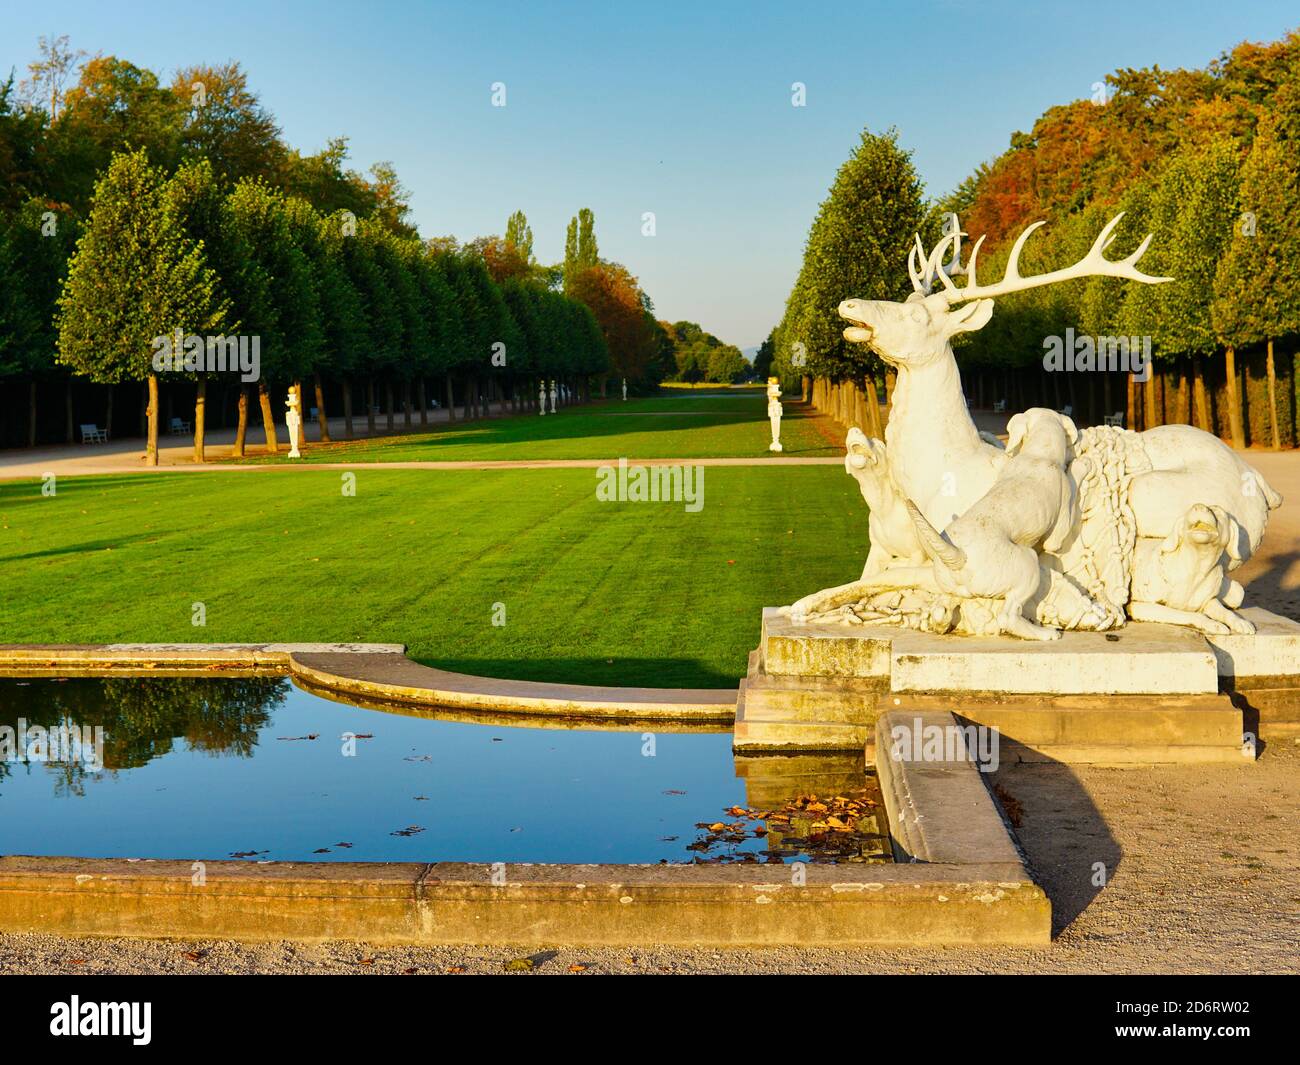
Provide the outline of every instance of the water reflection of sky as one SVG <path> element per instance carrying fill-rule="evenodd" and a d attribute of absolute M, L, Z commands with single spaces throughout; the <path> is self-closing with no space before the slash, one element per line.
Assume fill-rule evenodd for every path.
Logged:
<path fill-rule="evenodd" d="M 0 725 L 51 716 L 53 706 L 83 724 L 105 722 L 109 770 L 77 775 L 58 765 L 9 763 L 0 776 L 0 854 L 218 859 L 249 851 L 270 860 L 461 860 L 475 862 L 643 862 L 688 860 L 696 822 L 719 820 L 727 806 L 746 803 L 744 783 L 735 777 L 730 733 L 655 735 L 655 757 L 644 757 L 642 733 L 550 730 L 436 721 L 343 706 L 273 681 L 240 692 L 232 713 L 220 694 L 241 682 L 209 680 L 200 706 L 190 694 L 195 682 L 150 680 L 0 681 Z M 355 741 L 355 757 L 343 756 L 343 732 L 374 735 Z"/>

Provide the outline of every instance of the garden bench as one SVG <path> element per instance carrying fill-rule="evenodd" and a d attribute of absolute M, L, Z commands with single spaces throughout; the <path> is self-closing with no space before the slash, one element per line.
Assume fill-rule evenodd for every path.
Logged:
<path fill-rule="evenodd" d="M 179 417 L 174 417 L 170 420 L 169 429 L 169 433 L 173 435 L 187 434 L 191 432 L 191 428 L 190 423 L 182 421 Z"/>
<path fill-rule="evenodd" d="M 1123 428 L 1125 419 L 1125 411 L 1118 411 L 1113 414 L 1104 415 L 1104 422 L 1106 426 L 1110 426 Z"/>
<path fill-rule="evenodd" d="M 1005 399 L 1001 400 L 995 400 L 993 404 L 993 413 L 1002 413 L 1006 411 L 1007 407 L 1007 403 Z"/>
<path fill-rule="evenodd" d="M 1066 404 L 1058 413 L 1066 417 L 1072 417 L 1073 411 L 1072 405 Z"/>
<path fill-rule="evenodd" d="M 96 424 L 81 424 L 80 428 L 82 439 L 82 444 L 93 443 L 108 443 L 108 435 L 107 430 L 99 429 Z"/>

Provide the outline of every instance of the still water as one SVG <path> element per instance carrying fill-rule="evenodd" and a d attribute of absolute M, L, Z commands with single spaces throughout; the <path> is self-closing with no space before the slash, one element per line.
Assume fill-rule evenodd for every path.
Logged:
<path fill-rule="evenodd" d="M 189 859 L 524 862 L 640 862 L 794 858 L 800 848 L 774 848 L 776 838 L 731 830 L 702 848 L 700 823 L 737 823 L 727 808 L 747 807 L 746 781 L 738 778 L 729 732 L 687 734 L 555 729 L 462 723 L 358 708 L 319 698 L 276 678 L 0 680 L 0 854 Z M 41 727 L 54 737 L 61 723 L 80 730 L 89 751 L 42 751 Z M 94 763 L 93 738 L 102 737 L 102 768 Z"/>

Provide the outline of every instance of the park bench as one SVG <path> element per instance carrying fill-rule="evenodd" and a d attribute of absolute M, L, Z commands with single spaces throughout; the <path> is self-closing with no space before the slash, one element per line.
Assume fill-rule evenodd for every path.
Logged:
<path fill-rule="evenodd" d="M 1058 413 L 1068 418 L 1072 417 L 1073 411 L 1072 405 L 1066 404 Z"/>
<path fill-rule="evenodd" d="M 169 429 L 169 434 L 176 435 L 187 434 L 191 432 L 191 428 L 190 423 L 182 421 L 179 417 L 174 417 L 170 420 Z"/>
<path fill-rule="evenodd" d="M 993 413 L 1002 413 L 1006 411 L 1007 407 L 1007 402 L 1004 398 L 1003 400 L 995 400 L 993 404 Z"/>
<path fill-rule="evenodd" d="M 1104 422 L 1106 426 L 1110 426 L 1123 428 L 1125 419 L 1125 411 L 1118 411 L 1113 414 L 1104 415 Z"/>
<path fill-rule="evenodd" d="M 81 424 L 80 428 L 82 439 L 82 444 L 93 443 L 108 443 L 108 435 L 107 430 L 99 429 L 96 424 Z"/>

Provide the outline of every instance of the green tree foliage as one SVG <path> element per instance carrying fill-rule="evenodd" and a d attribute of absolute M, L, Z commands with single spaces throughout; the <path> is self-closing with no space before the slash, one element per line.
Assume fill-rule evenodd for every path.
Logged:
<path fill-rule="evenodd" d="M 230 308 L 220 295 L 219 280 L 208 265 L 201 245 L 183 231 L 160 172 L 150 165 L 144 149 L 115 156 L 95 190 L 93 207 L 77 244 L 59 302 L 58 361 L 93 380 L 110 383 L 142 379 L 151 374 L 155 338 L 175 333 L 205 335 L 220 328 Z"/>
<path fill-rule="evenodd" d="M 827 198 L 822 204 L 807 239 L 803 262 L 778 332 L 777 362 L 783 371 L 833 377 L 862 377 L 876 362 L 863 345 L 849 345 L 842 337 L 843 323 L 836 312 L 840 301 L 849 298 L 895 300 L 904 298 L 910 289 L 904 266 L 916 232 L 921 231 L 924 214 L 920 184 L 909 154 L 899 147 L 894 130 L 878 136 L 865 131 L 849 159 L 841 166 Z M 799 367 L 796 353 L 805 352 L 806 365 Z"/>
<path fill-rule="evenodd" d="M 1217 268 L 1212 314 L 1214 331 L 1222 343 L 1243 346 L 1300 332 L 1300 246 L 1295 227 L 1300 215 L 1300 162 L 1296 155 L 1297 141 L 1281 138 L 1279 119 L 1269 116 L 1262 123 L 1241 172 L 1240 200 L 1241 214 L 1236 218 L 1231 239 Z"/>
<path fill-rule="evenodd" d="M 263 378 L 290 382 L 310 373 L 320 360 L 324 339 L 321 309 L 311 262 L 296 239 L 281 194 L 258 180 L 242 180 L 227 200 L 233 226 L 252 260 L 269 280 L 268 294 L 274 313 L 274 324 L 261 341 Z"/>
<path fill-rule="evenodd" d="M 275 119 L 261 104 L 256 94 L 249 90 L 246 75 L 238 63 L 232 62 L 217 66 L 204 65 L 181 68 L 172 82 L 172 91 L 178 101 L 181 126 L 180 147 L 183 158 L 208 160 L 217 176 L 232 183 L 247 178 L 279 176 L 285 166 L 286 152 Z"/>
<path fill-rule="evenodd" d="M 519 210 L 511 214 L 507 222 L 505 234 L 505 243 L 517 251 L 526 264 L 531 264 L 535 262 L 533 249 L 533 232 L 523 211 Z"/>
<path fill-rule="evenodd" d="M 1151 335 L 1157 355 L 1208 355 L 1219 345 L 1211 316 L 1217 267 L 1231 240 L 1233 224 L 1239 216 L 1237 157 L 1232 145 L 1218 140 L 1204 149 L 1187 148 L 1167 164 L 1152 194 L 1147 222 L 1156 236 L 1141 265 L 1148 273 L 1175 278 L 1171 284 L 1128 285 L 1120 321 L 1122 335 Z"/>

